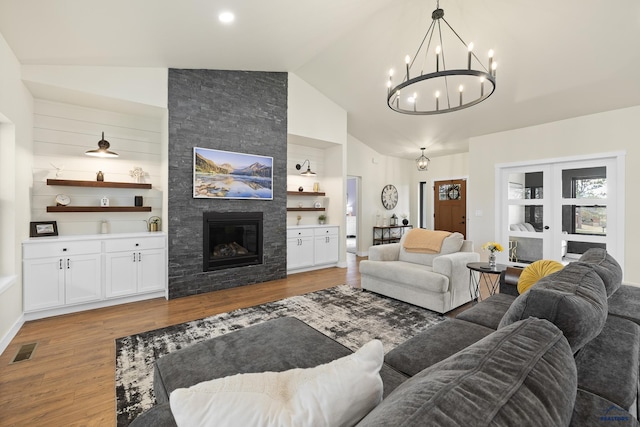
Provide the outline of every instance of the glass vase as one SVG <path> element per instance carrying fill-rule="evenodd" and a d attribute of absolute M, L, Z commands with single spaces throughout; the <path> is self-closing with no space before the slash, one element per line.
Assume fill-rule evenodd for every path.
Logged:
<path fill-rule="evenodd" d="M 489 262 L 488 260 L 489 267 L 493 269 L 496 268 L 496 256 L 494 252 L 490 252 L 489 257 Z"/>

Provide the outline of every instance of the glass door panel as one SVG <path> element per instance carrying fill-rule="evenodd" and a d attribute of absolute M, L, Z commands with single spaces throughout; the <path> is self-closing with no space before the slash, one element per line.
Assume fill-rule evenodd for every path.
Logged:
<path fill-rule="evenodd" d="M 509 168 L 503 176 L 506 180 L 507 192 L 506 216 L 507 222 L 505 231 L 508 239 L 508 261 L 519 263 L 530 263 L 545 257 L 545 241 L 548 210 L 545 209 L 545 193 L 544 188 L 549 175 L 546 167 Z"/>
<path fill-rule="evenodd" d="M 598 247 L 607 249 L 608 187 L 607 166 L 592 166 L 587 163 L 582 167 L 576 167 L 574 163 L 565 169 L 563 164 L 558 165 L 562 179 L 561 215 L 562 229 L 562 237 L 561 256 L 564 261 L 579 259 L 582 254 L 591 247 Z"/>

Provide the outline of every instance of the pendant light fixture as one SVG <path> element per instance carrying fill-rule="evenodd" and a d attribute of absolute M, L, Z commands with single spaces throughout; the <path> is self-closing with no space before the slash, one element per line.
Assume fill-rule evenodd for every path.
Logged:
<path fill-rule="evenodd" d="M 301 172 L 301 175 L 306 176 L 314 176 L 317 174 L 316 173 L 311 171 L 310 167 L 310 163 L 308 159 L 307 159 L 301 164 L 296 164 L 296 169 L 299 170 L 303 167 L 306 162 L 307 166 L 307 170 L 303 172 Z"/>
<path fill-rule="evenodd" d="M 387 86 L 387 104 L 394 111 L 405 114 L 418 115 L 430 115 L 456 111 L 476 105 L 492 95 L 496 87 L 495 77 L 497 64 L 493 59 L 493 50 L 488 51 L 488 67 L 483 66 L 483 62 L 475 55 L 473 43 L 466 43 L 444 18 L 444 11 L 440 8 L 438 0 L 436 8 L 432 13 L 432 21 L 413 57 L 406 55 L 402 71 L 399 75 L 400 82 L 394 82 L 394 69 L 390 70 Z M 445 42 L 447 42 L 447 52 L 450 56 L 445 57 Z M 452 66 L 447 67 L 447 59 Z"/>
<path fill-rule="evenodd" d="M 430 159 L 424 155 L 424 152 L 425 148 L 421 148 L 422 152 L 421 156 L 420 157 L 416 159 L 416 164 L 418 172 L 419 171 L 427 171 L 430 161 Z"/>
<path fill-rule="evenodd" d="M 110 143 L 104 139 L 104 132 L 102 132 L 102 139 L 98 143 L 98 149 L 85 151 L 85 154 L 89 156 L 105 158 L 113 158 L 118 157 L 118 154 L 114 152 L 108 150 L 110 146 Z"/>

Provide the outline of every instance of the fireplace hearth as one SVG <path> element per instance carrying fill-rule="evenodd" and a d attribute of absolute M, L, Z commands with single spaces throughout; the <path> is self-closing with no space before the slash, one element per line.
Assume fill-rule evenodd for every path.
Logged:
<path fill-rule="evenodd" d="M 203 212 L 203 271 L 212 271 L 230 268 L 262 264 L 263 260 L 263 212 Z"/>

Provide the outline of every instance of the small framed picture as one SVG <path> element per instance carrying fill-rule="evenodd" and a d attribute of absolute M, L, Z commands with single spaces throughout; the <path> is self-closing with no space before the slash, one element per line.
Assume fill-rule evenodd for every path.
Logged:
<path fill-rule="evenodd" d="M 30 237 L 58 236 L 58 232 L 57 225 L 56 221 L 43 221 L 41 222 L 30 222 Z"/>

